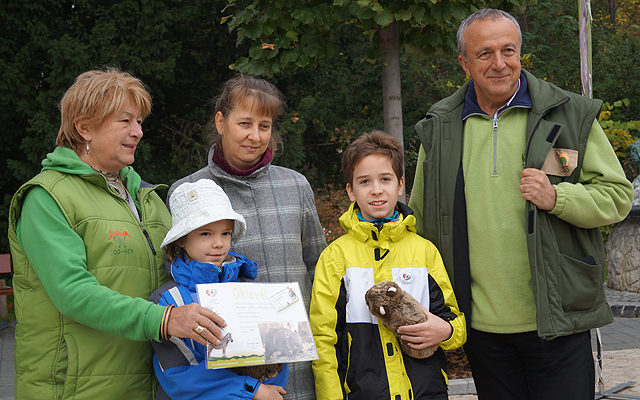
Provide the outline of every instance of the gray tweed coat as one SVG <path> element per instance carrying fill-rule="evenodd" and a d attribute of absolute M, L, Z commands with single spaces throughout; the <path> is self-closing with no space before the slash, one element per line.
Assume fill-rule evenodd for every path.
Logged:
<path fill-rule="evenodd" d="M 326 241 L 315 207 L 314 194 L 310 185 L 303 175 L 290 169 L 269 164 L 245 177 L 235 176 L 224 171 L 212 162 L 215 144 L 210 150 L 206 167 L 174 183 L 169 190 L 168 199 L 176 187 L 185 182 L 194 182 L 200 179 L 210 179 L 217 183 L 229 197 L 234 210 L 246 218 L 247 228 L 245 235 L 232 245 L 232 250 L 254 261 L 260 266 L 256 281 L 263 282 L 298 282 L 308 311 L 310 301 L 313 275 L 316 263 L 322 251 L 326 246 Z M 306 400 L 315 399 L 315 390 L 311 362 L 290 363 L 290 374 L 286 389 L 285 399 Z"/>

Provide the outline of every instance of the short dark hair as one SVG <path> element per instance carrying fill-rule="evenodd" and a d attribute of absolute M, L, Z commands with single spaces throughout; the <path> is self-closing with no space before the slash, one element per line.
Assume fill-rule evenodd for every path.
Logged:
<path fill-rule="evenodd" d="M 372 130 L 372 131 L 364 133 L 349 145 L 344 152 L 341 164 L 341 168 L 347 182 L 352 185 L 354 171 L 356 166 L 361 160 L 370 155 L 380 155 L 389 157 L 394 171 L 399 181 L 402 178 L 404 166 L 404 151 L 402 146 L 398 140 L 379 130 Z"/>

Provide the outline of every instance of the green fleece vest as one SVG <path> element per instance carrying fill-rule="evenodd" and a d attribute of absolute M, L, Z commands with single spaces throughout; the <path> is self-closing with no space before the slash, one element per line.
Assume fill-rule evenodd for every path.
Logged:
<path fill-rule="evenodd" d="M 136 219 L 126 202 L 107 189 L 107 182 L 101 174 L 74 175 L 48 170 L 39 174 L 20 188 L 12 200 L 9 221 L 9 237 L 13 256 L 14 272 L 13 282 L 16 300 L 16 316 L 19 322 L 16 328 L 15 361 L 16 377 L 15 381 L 16 399 L 153 399 L 156 384 L 152 364 L 152 348 L 149 341 L 132 341 L 82 325 L 60 314 L 47 294 L 19 244 L 16 232 L 16 225 L 26 191 L 35 186 L 43 187 L 58 204 L 72 228 L 84 241 L 87 253 L 87 268 L 101 284 L 128 296 L 146 298 L 168 279 L 163 263 L 164 252 L 158 248 L 172 222 L 160 197 L 150 188 L 140 189 L 137 193 L 143 224 Z M 158 247 L 152 250 L 149 240 Z"/>
<path fill-rule="evenodd" d="M 579 229 L 527 201 L 525 214 L 528 254 L 536 306 L 537 331 L 539 336 L 548 339 L 584 331 L 610 323 L 613 319 L 611 310 L 605 299 L 603 286 L 605 271 L 604 249 L 599 229 Z M 462 310 L 467 315 L 470 309 L 469 265 L 464 192 L 461 175 L 463 121 L 461 117 L 468 82 L 453 95 L 434 105 L 424 119 L 415 126 L 426 154 L 423 164 L 424 189 L 423 235 L 439 248 Z M 575 183 L 578 179 L 591 126 L 600 109 L 601 103 L 562 90 L 536 78 L 524 70 L 533 104 L 527 119 L 527 142 L 525 167 L 541 169 L 551 148 L 577 149 L 579 153 L 578 165 L 569 177 L 550 176 L 551 184 L 557 184 L 562 181 Z"/>

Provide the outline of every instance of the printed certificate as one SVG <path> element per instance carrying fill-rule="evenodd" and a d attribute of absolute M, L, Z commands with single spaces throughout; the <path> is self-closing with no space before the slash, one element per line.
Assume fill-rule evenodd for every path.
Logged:
<path fill-rule="evenodd" d="M 230 283 L 197 284 L 197 293 L 202 306 L 215 312 L 226 321 L 227 327 L 222 329 L 224 338 L 218 346 L 207 343 L 207 369 L 251 366 L 314 360 L 318 357 L 298 282 L 283 283 L 228 282 Z"/>

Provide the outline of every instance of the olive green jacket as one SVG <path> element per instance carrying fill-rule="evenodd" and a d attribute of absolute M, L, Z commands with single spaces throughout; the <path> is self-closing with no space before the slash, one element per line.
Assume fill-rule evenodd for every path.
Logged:
<path fill-rule="evenodd" d="M 604 295 L 605 260 L 601 232 L 596 226 L 580 227 L 577 220 L 568 221 L 563 215 L 538 209 L 533 203 L 527 201 L 525 220 L 528 253 L 535 303 L 538 335 L 547 339 L 584 331 L 612 322 L 612 314 Z M 461 117 L 469 82 L 453 95 L 434 105 L 416 128 L 422 144 L 413 195 L 409 204 L 416 212 L 419 233 L 434 243 L 440 251 L 452 281 L 460 307 L 468 319 L 473 318 L 470 311 L 471 296 L 467 228 L 466 205 L 467 199 L 465 194 L 462 158 L 464 123 Z M 579 155 L 578 163 L 572 174 L 565 177 L 548 175 L 558 194 L 558 201 L 568 202 L 570 195 L 564 191 L 567 184 L 592 185 L 601 195 L 594 198 L 574 198 L 572 205 L 600 200 L 594 207 L 607 209 L 601 224 L 615 223 L 624 218 L 630 209 L 633 193 L 633 189 L 620 168 L 615 180 L 607 182 L 580 182 L 580 173 L 583 166 L 585 149 L 591 128 L 600 111 L 601 103 L 572 93 L 566 92 L 523 71 L 527 81 L 532 104 L 528 114 L 526 125 L 527 148 L 523 167 L 541 169 L 552 148 L 575 149 Z"/>

